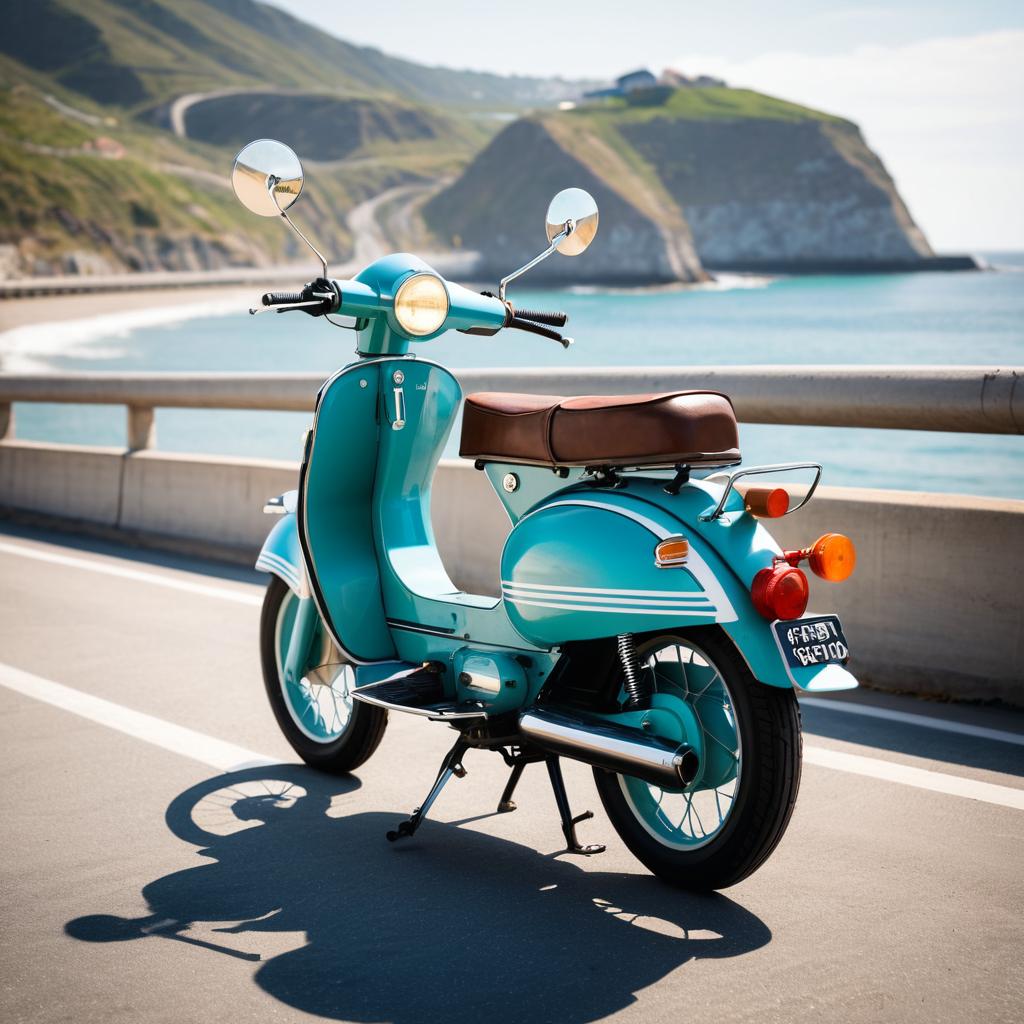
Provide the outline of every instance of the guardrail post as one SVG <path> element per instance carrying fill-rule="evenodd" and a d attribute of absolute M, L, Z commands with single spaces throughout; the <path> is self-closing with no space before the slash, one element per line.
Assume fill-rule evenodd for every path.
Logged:
<path fill-rule="evenodd" d="M 15 421 L 13 403 L 7 402 L 0 402 L 0 441 L 7 440 L 14 439 Z"/>
<path fill-rule="evenodd" d="M 155 447 L 156 441 L 155 411 L 153 407 L 129 405 L 127 421 L 127 448 L 132 451 L 143 450 Z"/>

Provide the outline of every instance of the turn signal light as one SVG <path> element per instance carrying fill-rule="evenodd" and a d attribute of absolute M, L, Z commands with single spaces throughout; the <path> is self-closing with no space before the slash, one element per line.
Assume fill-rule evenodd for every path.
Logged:
<path fill-rule="evenodd" d="M 655 550 L 655 563 L 658 568 L 666 568 L 681 565 L 685 563 L 689 553 L 689 547 L 687 539 L 679 536 L 674 536 L 666 539 L 657 544 Z"/>
<path fill-rule="evenodd" d="M 744 497 L 746 511 L 757 518 L 778 518 L 784 516 L 789 508 L 789 495 L 784 488 L 758 487 L 751 487 L 746 490 Z"/>
<path fill-rule="evenodd" d="M 809 597 L 809 586 L 806 576 L 800 569 L 784 564 L 779 564 L 770 569 L 761 569 L 754 578 L 751 591 L 753 603 L 761 615 L 770 620 L 780 619 L 784 620 L 800 618 L 806 609 Z"/>
<path fill-rule="evenodd" d="M 856 554 L 854 545 L 848 537 L 837 533 L 827 533 L 818 538 L 808 550 L 809 566 L 814 573 L 827 581 L 838 582 L 845 580 L 853 573 L 856 563 Z"/>

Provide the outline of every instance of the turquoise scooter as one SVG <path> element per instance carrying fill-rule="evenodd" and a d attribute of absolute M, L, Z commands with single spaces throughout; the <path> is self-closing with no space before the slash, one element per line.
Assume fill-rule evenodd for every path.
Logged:
<path fill-rule="evenodd" d="M 794 512 L 811 498 L 822 469 L 814 463 L 738 468 L 740 455 L 734 407 L 725 395 L 707 391 L 572 398 L 492 392 L 466 396 L 450 371 L 409 351 L 451 330 L 486 336 L 514 328 L 570 345 L 560 332 L 567 315 L 517 309 L 505 294 L 510 282 L 553 253 L 580 255 L 596 236 L 599 210 L 587 192 L 570 188 L 556 195 L 547 213 L 547 249 L 501 282 L 496 294 L 475 292 L 446 280 L 413 254 L 380 258 L 347 281 L 323 275 L 295 294 L 267 293 L 253 313 L 297 311 L 354 329 L 357 357 L 323 384 L 303 450 L 298 489 L 270 501 L 266 510 L 281 514 L 256 563 L 271 576 L 261 616 L 261 653 L 267 693 L 281 730 L 304 761 L 327 772 L 350 773 L 374 754 L 392 711 L 446 724 L 458 735 L 424 801 L 386 837 L 393 841 L 412 836 L 469 749 L 495 750 L 511 769 L 497 811 L 513 811 L 513 791 L 527 764 L 546 764 L 569 852 L 594 855 L 604 848 L 579 842 L 576 826 L 592 814 L 571 814 L 559 758 L 590 764 L 606 814 L 629 849 L 655 874 L 677 886 L 703 890 L 732 886 L 758 868 L 781 840 L 795 804 L 801 772 L 801 725 L 794 692 L 855 688 L 842 628 L 836 615 L 806 615 L 809 587 L 802 563 L 825 580 L 842 581 L 854 570 L 855 552 L 847 537 L 828 533 L 803 550 L 781 550 L 761 521 Z M 449 579 L 435 545 L 430 516 L 431 480 L 462 402 L 461 453 L 488 477 L 513 526 L 501 552 L 501 597 L 462 593 Z M 258 139 L 239 152 L 231 178 L 239 200 L 255 214 L 283 217 L 308 244 L 286 213 L 302 189 L 302 167 L 292 150 L 278 142 Z M 813 472 L 813 482 L 798 503 L 783 488 L 751 480 L 792 470 Z"/>

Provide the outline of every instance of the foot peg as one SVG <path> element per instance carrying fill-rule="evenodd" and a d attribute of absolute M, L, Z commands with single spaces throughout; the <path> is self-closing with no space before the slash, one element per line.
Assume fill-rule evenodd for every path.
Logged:
<path fill-rule="evenodd" d="M 443 760 L 435 782 L 422 805 L 416 808 L 409 819 L 401 822 L 396 829 L 386 832 L 386 839 L 390 842 L 394 842 L 401 838 L 410 837 L 415 833 L 435 800 L 451 777 L 463 778 L 468 773 L 460 761 L 468 746 L 460 738 L 446 755 Z"/>

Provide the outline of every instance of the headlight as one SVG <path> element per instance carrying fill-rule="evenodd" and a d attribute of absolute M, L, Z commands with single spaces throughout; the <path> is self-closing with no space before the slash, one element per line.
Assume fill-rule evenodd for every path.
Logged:
<path fill-rule="evenodd" d="M 448 315 L 449 303 L 447 292 L 441 280 L 432 274 L 420 273 L 409 277 L 399 288 L 394 301 L 395 316 L 404 331 L 413 336 L 424 336 L 438 331 Z"/>

